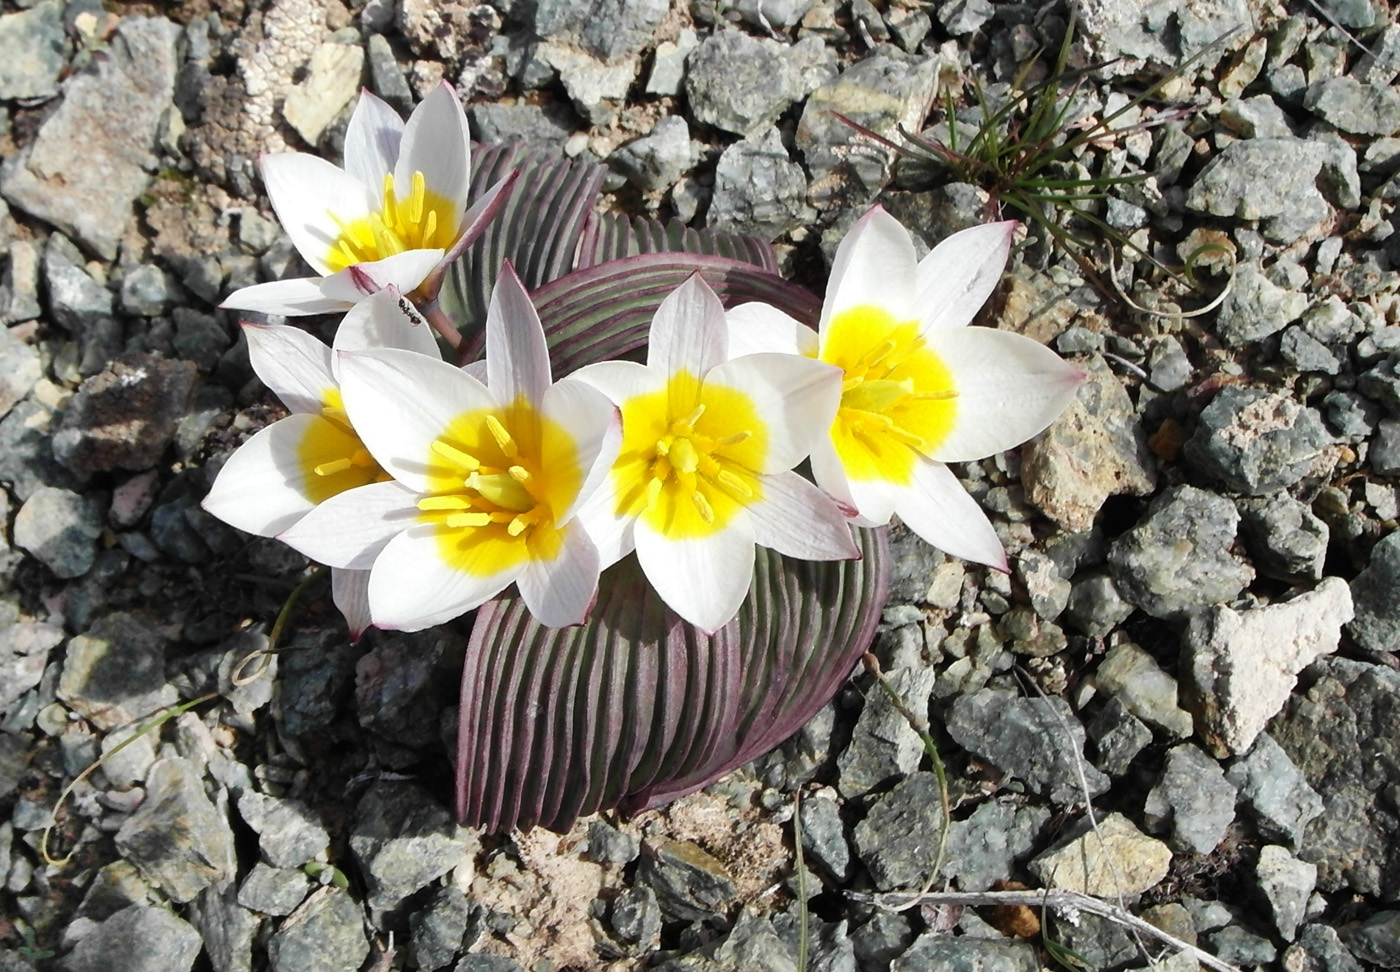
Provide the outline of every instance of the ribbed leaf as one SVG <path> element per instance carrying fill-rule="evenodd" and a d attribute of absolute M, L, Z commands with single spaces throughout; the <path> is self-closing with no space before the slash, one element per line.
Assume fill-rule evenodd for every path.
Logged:
<path fill-rule="evenodd" d="M 755 236 L 734 234 L 708 229 L 693 229 L 676 218 L 664 223 L 639 217 L 628 218 L 620 213 L 593 214 L 585 229 L 580 247 L 578 265 L 580 269 L 609 261 L 648 253 L 677 252 L 718 256 L 750 263 L 771 273 L 777 273 L 776 258 L 769 243 Z"/>
<path fill-rule="evenodd" d="M 695 790 L 770 749 L 801 726 L 834 695 L 872 639 L 886 597 L 888 552 L 883 530 L 858 531 L 863 560 L 822 564 L 791 560 L 759 548 L 751 592 L 737 618 L 709 638 L 672 614 L 651 590 L 632 557 L 606 572 L 592 618 L 580 628 L 546 629 L 533 620 L 522 601 L 512 594 L 480 609 L 469 643 L 463 675 L 459 737 L 457 809 L 464 824 L 496 830 L 537 826 L 564 833 L 579 816 L 615 806 L 628 813 L 657 806 Z"/>

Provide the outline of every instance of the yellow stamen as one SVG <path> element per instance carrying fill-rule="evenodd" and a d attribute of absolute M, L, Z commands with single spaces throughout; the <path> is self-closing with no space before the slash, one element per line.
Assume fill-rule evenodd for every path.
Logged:
<path fill-rule="evenodd" d="M 659 500 L 663 489 L 663 479 L 659 478 L 653 478 L 648 483 L 646 489 L 646 509 L 651 509 L 655 507 Z"/>
<path fill-rule="evenodd" d="M 488 415 L 485 419 L 485 423 L 489 432 L 507 458 L 515 458 L 518 454 L 518 447 L 514 440 L 496 416 Z"/>
<path fill-rule="evenodd" d="M 720 438 L 716 440 L 716 446 L 726 446 L 738 444 L 744 442 L 752 436 L 752 432 L 748 430 L 744 430 Z"/>
<path fill-rule="evenodd" d="M 691 494 L 691 499 L 703 521 L 708 524 L 713 523 L 715 518 L 714 511 L 702 493 L 697 490 Z"/>
<path fill-rule="evenodd" d="M 721 470 L 715 478 L 721 486 L 744 499 L 750 499 L 753 495 L 753 491 L 738 475 L 729 470 Z"/>
<path fill-rule="evenodd" d="M 688 438 L 679 438 L 673 444 L 670 452 L 669 459 L 672 466 L 682 473 L 690 474 L 695 472 L 698 467 L 698 460 L 697 451 L 693 442 Z"/>
<path fill-rule="evenodd" d="M 533 517 L 529 514 L 523 513 L 514 517 L 510 522 L 507 528 L 507 533 L 512 537 L 518 537 L 533 523 Z"/>
<path fill-rule="evenodd" d="M 418 509 L 425 512 L 469 509 L 473 506 L 470 498 L 460 495 L 446 495 L 442 496 L 432 496 L 421 498 L 416 504 Z"/>
<path fill-rule="evenodd" d="M 430 448 L 435 454 L 469 471 L 481 469 L 481 463 L 473 456 L 439 439 L 433 441 Z"/>
<path fill-rule="evenodd" d="M 318 476 L 327 476 L 342 472 L 352 467 L 353 463 L 349 458 L 343 458 L 316 465 L 313 469 L 314 473 Z"/>
<path fill-rule="evenodd" d="M 508 470 L 509 475 L 518 482 L 524 483 L 530 480 L 531 476 L 529 472 L 525 467 L 518 465 L 511 465 Z"/>
<path fill-rule="evenodd" d="M 693 429 L 705 411 L 706 407 L 703 403 L 697 405 L 694 410 L 680 425 L 687 429 Z"/>
<path fill-rule="evenodd" d="M 450 515 L 446 518 L 445 522 L 448 527 L 457 529 L 466 528 L 476 528 L 485 526 L 492 522 L 492 515 L 485 513 L 473 512 Z"/>

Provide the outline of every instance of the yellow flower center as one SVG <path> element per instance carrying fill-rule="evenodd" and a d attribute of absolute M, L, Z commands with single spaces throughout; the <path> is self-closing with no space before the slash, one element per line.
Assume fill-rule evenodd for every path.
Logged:
<path fill-rule="evenodd" d="M 338 388 L 325 391 L 319 421 L 310 425 L 298 446 L 297 455 L 302 481 L 308 497 L 312 502 L 318 504 L 348 489 L 386 480 L 390 478 L 371 456 L 349 424 Z"/>
<path fill-rule="evenodd" d="M 767 429 L 748 395 L 723 385 L 706 385 L 684 370 L 673 375 L 664 390 L 633 397 L 622 404 L 623 443 L 612 472 L 617 486 L 619 515 L 640 517 L 664 537 L 680 540 L 707 536 L 724 529 L 738 511 L 761 498 L 760 474 L 767 452 Z"/>
<path fill-rule="evenodd" d="M 842 368 L 845 373 L 841 403 L 831 429 L 832 441 L 848 476 L 856 480 L 881 480 L 909 484 L 919 454 L 928 455 L 952 430 L 956 417 L 956 385 L 949 369 L 919 336 L 917 323 L 897 320 L 885 309 L 869 305 L 849 309 L 831 320 L 819 359 Z"/>
<path fill-rule="evenodd" d="M 491 576 L 527 560 L 553 560 L 564 542 L 556 523 L 582 487 L 583 471 L 578 461 L 576 442 L 562 426 L 540 415 L 523 397 L 504 410 L 477 409 L 458 415 L 432 444 L 427 458 L 430 493 L 418 501 L 419 521 L 435 525 L 441 558 L 454 568 L 480 576 Z"/>
<path fill-rule="evenodd" d="M 325 261 L 333 273 L 355 264 L 379 260 L 407 250 L 447 248 L 455 241 L 457 230 L 455 209 L 448 199 L 428 189 L 422 171 L 414 171 L 409 194 L 402 199 L 397 195 L 393 175 L 385 174 L 381 209 L 347 224 L 332 213 L 328 214 L 340 228 L 340 234 L 331 246 Z"/>

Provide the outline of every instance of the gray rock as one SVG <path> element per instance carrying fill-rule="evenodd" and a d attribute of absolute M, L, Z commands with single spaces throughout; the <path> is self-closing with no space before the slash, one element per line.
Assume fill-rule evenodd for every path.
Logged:
<path fill-rule="evenodd" d="M 1134 643 L 1124 640 L 1115 645 L 1105 656 L 1094 676 L 1100 690 L 1121 702 L 1126 710 L 1138 718 L 1177 737 L 1189 737 L 1193 728 L 1191 716 L 1179 706 L 1177 681 L 1161 669 L 1153 657 Z"/>
<path fill-rule="evenodd" d="M 302 70 L 302 79 L 285 91 L 282 109 L 283 117 L 308 145 L 320 145 L 323 136 L 354 98 L 360 87 L 366 52 L 358 43 L 349 45 L 327 42 L 317 46 Z"/>
<path fill-rule="evenodd" d="M 1378 38 L 1373 38 L 1368 45 L 1368 51 L 1359 60 L 1352 71 L 1352 75 L 1366 84 L 1379 85 L 1387 85 L 1392 83 L 1400 72 L 1400 24 L 1388 24 Z M 1362 3 L 1366 8 L 1370 11 L 1370 3 Z"/>
<path fill-rule="evenodd" d="M 1300 843 L 1306 825 L 1323 811 L 1323 801 L 1282 748 L 1266 733 L 1261 733 L 1247 755 L 1235 761 L 1226 771 L 1226 778 L 1235 786 L 1252 813 L 1257 830 L 1266 839 L 1285 842 L 1292 848 Z"/>
<path fill-rule="evenodd" d="M 366 44 L 366 58 L 368 64 L 371 90 L 402 114 L 407 116 L 414 104 L 413 93 L 397 63 L 397 59 L 388 40 L 381 33 L 371 33 Z"/>
<path fill-rule="evenodd" d="M 376 911 L 393 909 L 406 897 L 449 871 L 474 851 L 475 840 L 472 833 L 456 826 L 449 813 L 424 790 L 409 783 L 377 782 L 370 787 L 357 808 L 349 844 L 365 877 L 369 892 L 367 903 Z"/>
<path fill-rule="evenodd" d="M 891 963 L 889 972 L 922 972 L 935 969 L 945 972 L 1038 972 L 1040 966 L 1034 946 L 1023 942 L 1001 941 L 963 937 L 954 938 L 942 933 L 930 931 L 919 937 L 905 953 Z"/>
<path fill-rule="evenodd" d="M 1312 337 L 1299 326 L 1295 325 L 1285 329 L 1280 341 L 1279 352 L 1281 357 L 1294 368 L 1300 372 L 1314 372 L 1331 375 L 1339 374 L 1344 362 L 1326 346 Z"/>
<path fill-rule="evenodd" d="M 1325 217 L 1330 210 L 1314 184 L 1328 155 L 1327 149 L 1315 143 L 1293 138 L 1259 138 L 1233 142 L 1205 166 L 1190 189 L 1185 202 L 1189 209 L 1214 215 L 1249 220 L 1272 220 L 1264 227 L 1266 236 L 1274 238 L 1301 222 L 1305 228 Z"/>
<path fill-rule="evenodd" d="M 1077 363 L 1087 376 L 1075 399 L 1050 428 L 1022 448 L 1022 479 L 1028 500 L 1068 532 L 1088 531 L 1109 495 L 1148 495 L 1157 487 L 1156 463 L 1147 445 L 1146 436 L 1126 389 L 1101 355 Z"/>
<path fill-rule="evenodd" d="M 230 881 L 236 873 L 232 833 L 224 812 L 211 804 L 205 793 L 200 773 L 188 760 L 173 757 L 158 760 L 147 774 L 147 799 L 122 826 L 114 839 L 118 851 L 135 865 L 147 881 L 160 887 L 166 896 L 177 903 L 189 902 L 206 888 Z"/>
<path fill-rule="evenodd" d="M 883 691 L 873 690 L 867 694 L 867 700 L 852 735 L 851 742 L 838 758 L 838 790 L 847 799 L 863 795 L 896 775 L 908 774 L 916 769 L 925 754 L 920 737 Z M 925 710 L 937 675 L 931 668 L 900 668 L 888 673 L 891 684 L 907 706 L 916 712 Z"/>
<path fill-rule="evenodd" d="M 202 373 L 213 372 L 233 342 L 226 327 L 218 317 L 178 306 L 174 311 L 175 334 L 171 345 L 179 358 L 193 362 Z"/>
<path fill-rule="evenodd" d="M 1349 890 L 1393 900 L 1400 898 L 1400 845 L 1393 839 L 1400 826 L 1390 768 L 1400 762 L 1400 674 L 1386 668 L 1345 659 L 1327 658 L 1317 662 L 1310 673 L 1315 678 L 1305 694 L 1293 694 L 1285 711 L 1270 725 L 1271 734 L 1322 798 L 1325 811 L 1309 823 L 1297 850 L 1299 858 L 1319 865 L 1319 886 L 1326 891 Z"/>
<path fill-rule="evenodd" d="M 1152 741 L 1152 734 L 1145 724 L 1130 712 L 1120 698 L 1113 697 L 1087 726 L 1088 737 L 1094 742 L 1098 752 L 1097 767 L 1109 776 L 1120 776 L 1127 772 L 1133 760 Z"/>
<path fill-rule="evenodd" d="M 413 954 L 419 968 L 427 970 L 441 969 L 451 964 L 458 954 L 472 943 L 467 941 L 468 924 L 473 908 L 472 902 L 454 885 L 449 884 L 437 890 L 427 905 L 409 916 Z"/>
<path fill-rule="evenodd" d="M 60 578 L 78 578 L 91 570 L 96 554 L 96 544 L 104 529 L 104 511 L 100 502 L 95 498 L 83 496 L 65 489 L 41 487 L 30 495 L 16 515 L 13 536 L 15 545 L 25 550 L 41 562 Z"/>
<path fill-rule="evenodd" d="M 80 476 L 119 469 L 139 471 L 155 466 L 175 436 L 179 420 L 185 416 L 197 380 L 196 367 L 190 362 L 164 360 L 154 354 L 112 363 L 109 369 L 85 381 L 65 407 L 61 423 L 53 438 L 53 453 L 58 460 Z"/>
<path fill-rule="evenodd" d="M 1352 618 L 1352 599 L 1346 583 L 1338 578 L 1326 578 L 1316 588 L 1289 601 L 1238 612 L 1219 604 L 1192 617 L 1183 636 L 1182 669 L 1187 706 L 1195 713 L 1197 732 L 1217 756 L 1246 752 L 1271 718 L 1280 711 L 1292 692 L 1298 674 L 1320 657 L 1337 651 L 1342 625 Z"/>
<path fill-rule="evenodd" d="M 652 68 L 645 87 L 648 94 L 674 96 L 680 92 L 685 74 L 685 67 L 690 51 L 699 45 L 699 39 L 694 30 L 682 27 L 674 41 L 664 41 L 656 47 L 652 60 Z"/>
<path fill-rule="evenodd" d="M 1323 80 L 1309 86 L 1303 103 L 1306 108 L 1340 130 L 1351 134 L 1387 136 L 1400 129 L 1400 94 L 1385 85 L 1372 85 L 1363 83 L 1350 76 L 1341 76 Z"/>
<path fill-rule="evenodd" d="M 693 165 L 694 155 L 688 125 L 683 116 L 671 115 L 659 120 L 650 133 L 619 148 L 611 157 L 612 164 L 626 175 L 632 183 L 644 191 L 664 190 L 673 185 Z"/>
<path fill-rule="evenodd" d="M 810 178 L 809 201 L 820 209 L 867 205 L 891 178 L 894 156 L 892 150 L 873 144 L 837 118 L 837 113 L 885 137 L 898 138 L 898 128 L 915 129 L 927 115 L 937 88 L 937 63 L 935 59 L 895 57 L 886 53 L 875 53 L 847 68 L 842 74 L 813 91 L 806 102 L 796 134 L 796 146 L 803 156 Z"/>
<path fill-rule="evenodd" d="M 917 771 L 908 776 L 872 805 L 866 817 L 855 827 L 853 837 L 860 861 L 867 867 L 876 886 L 884 891 L 922 886 L 929 878 L 937 857 L 938 837 L 943 815 L 936 777 L 931 772 Z"/>
<path fill-rule="evenodd" d="M 284 731 L 296 735 L 302 735 L 325 727 L 333 721 L 340 707 L 351 694 L 354 686 L 356 663 L 365 650 L 350 644 L 341 632 L 327 628 L 296 634 L 279 658 L 279 672 L 282 689 L 273 713 L 282 719 Z"/>
<path fill-rule="evenodd" d="M 807 203 L 807 180 L 800 166 L 790 160 L 778 128 L 770 127 L 726 148 L 721 155 L 715 171 L 712 199 L 705 222 L 712 228 L 756 236 L 769 240 L 811 222 L 816 213 Z"/>
<path fill-rule="evenodd" d="M 803 846 L 809 860 L 821 867 L 839 882 L 846 882 L 852 874 L 852 860 L 839 807 L 834 799 L 822 793 L 813 796 L 802 802 L 800 812 Z"/>
<path fill-rule="evenodd" d="M 1288 580 L 1321 580 L 1330 532 L 1325 523 L 1312 513 L 1309 507 L 1283 492 L 1271 497 L 1242 500 L 1236 504 L 1241 516 L 1240 533 L 1256 567 L 1264 574 Z"/>
<path fill-rule="evenodd" d="M 1189 485 L 1169 488 L 1152 503 L 1147 518 L 1113 542 L 1109 550 L 1110 572 L 1120 593 L 1147 613 L 1162 619 L 1179 619 L 1198 609 L 1235 597 L 1253 578 L 1253 570 L 1229 552 L 1240 516 L 1229 500 Z"/>
<path fill-rule="evenodd" d="M 1393 415 L 1400 415 L 1400 374 L 1394 361 L 1384 359 L 1360 375 L 1357 380 L 1357 389 L 1382 404 Z"/>
<path fill-rule="evenodd" d="M 63 972 L 189 972 L 202 947 L 199 933 L 189 924 L 166 909 L 137 904 L 112 915 L 81 940 L 62 962 Z"/>
<path fill-rule="evenodd" d="M 500 143 L 519 137 L 534 146 L 563 148 L 577 125 L 577 119 L 567 106 L 558 104 L 540 105 L 525 104 L 507 105 L 489 103 L 473 105 L 468 110 L 472 130 L 477 140 L 486 143 Z"/>
<path fill-rule="evenodd" d="M 0 712 L 6 711 L 30 689 L 39 684 L 48 662 L 50 651 L 61 643 L 65 636 L 62 628 L 43 623 L 25 621 L 10 623 L 0 627 Z"/>
<path fill-rule="evenodd" d="M 449 639 L 439 632 L 387 633 L 356 664 L 355 702 L 360 726 L 403 746 L 424 748 L 439 740 L 440 715 L 447 699 L 451 678 L 444 678 L 444 655 L 450 657 Z"/>
<path fill-rule="evenodd" d="M 146 904 L 150 890 L 149 886 L 141 879 L 136 869 L 130 862 L 119 860 L 100 868 L 84 896 L 77 913 L 80 917 L 99 922 L 134 904 Z"/>
<path fill-rule="evenodd" d="M 32 398 L 18 402 L 0 422 L 0 480 L 9 484 L 10 492 L 19 500 L 25 499 L 42 485 L 76 489 L 81 487 L 82 480 L 54 460 L 52 434 L 54 416 L 49 408 Z"/>
<path fill-rule="evenodd" d="M 1379 911 L 1360 924 L 1344 928 L 1340 933 L 1341 939 L 1353 955 L 1360 960 L 1388 969 L 1400 968 L 1400 911 Z"/>
<path fill-rule="evenodd" d="M 0 323 L 13 323 L 32 320 L 40 316 L 42 312 L 39 295 L 40 260 L 37 248 L 29 241 L 12 241 L 9 245 L 9 251 L 3 276 L 0 276 Z"/>
<path fill-rule="evenodd" d="M 685 87 L 692 114 L 697 121 L 744 137 L 772 124 L 791 105 L 836 71 L 820 42 L 789 48 L 775 41 L 756 39 L 739 30 L 719 30 L 701 42 L 687 57 Z"/>
<path fill-rule="evenodd" d="M 1342 441 L 1355 443 L 1365 440 L 1375 432 L 1385 412 L 1375 402 L 1358 392 L 1335 390 L 1328 393 L 1323 400 L 1325 419 Z"/>
<path fill-rule="evenodd" d="M 1251 968 L 1272 963 L 1277 955 L 1277 949 L 1269 940 L 1239 925 L 1230 925 L 1206 936 L 1204 940 L 1208 949 L 1221 960 L 1243 968 Z"/>
<path fill-rule="evenodd" d="M 159 633 L 132 615 L 120 612 L 101 618 L 85 633 L 71 638 L 56 695 L 100 730 L 111 730 L 150 714 L 177 701 L 175 689 L 164 681 L 165 642 Z"/>
<path fill-rule="evenodd" d="M 238 903 L 247 909 L 268 915 L 283 916 L 294 912 L 311 890 L 310 880 L 302 871 L 288 868 L 274 868 L 260 861 L 256 864 L 243 880 L 238 892 Z"/>
<path fill-rule="evenodd" d="M 1347 626 L 1348 633 L 1365 650 L 1376 652 L 1395 652 L 1400 649 L 1400 531 L 1394 531 L 1372 547 L 1369 565 L 1357 574 L 1350 587 L 1356 615 Z"/>
<path fill-rule="evenodd" d="M 1295 133 L 1286 113 L 1269 95 L 1258 95 L 1243 100 L 1235 98 L 1225 103 L 1220 110 L 1219 119 L 1224 126 L 1246 138 L 1291 138 Z"/>
<path fill-rule="evenodd" d="M 669 10 L 669 4 L 664 0 L 591 0 L 581 3 L 576 0 L 540 0 L 534 4 L 534 33 L 543 38 L 576 39 L 594 56 L 610 61 L 616 61 L 635 54 L 645 46 Z"/>
<path fill-rule="evenodd" d="M 0 101 L 50 99 L 58 93 L 58 81 L 67 60 L 69 45 L 63 29 L 63 4 L 57 0 L 44 0 L 27 10 L 0 16 Z"/>
<path fill-rule="evenodd" d="M 1103 969 L 1126 966 L 1139 955 L 1137 942 L 1127 929 L 1105 918 L 1091 914 L 1081 914 L 1068 921 L 1055 914 L 1051 919 L 1050 933 L 1061 944 L 1083 958 L 1088 968 Z M 1175 972 L 1168 963 L 1162 963 L 1166 967 L 1160 972 Z"/>
<path fill-rule="evenodd" d="M 1275 333 L 1300 317 L 1308 308 L 1308 297 L 1304 294 L 1276 285 L 1254 262 L 1242 262 L 1237 266 L 1235 285 L 1222 303 L 1217 314 L 1216 329 L 1222 341 L 1232 347 L 1239 347 Z"/>
<path fill-rule="evenodd" d="M 575 110 L 593 125 L 609 125 L 616 119 L 616 106 L 624 101 L 636 75 L 637 64 L 631 60 L 615 64 L 602 61 L 573 45 L 550 41 L 541 43 L 537 49 L 537 57 L 557 71 Z"/>
<path fill-rule="evenodd" d="M 943 0 L 938 4 L 936 15 L 939 22 L 953 37 L 962 37 L 977 31 L 995 14 L 995 9 L 990 0 Z"/>
<path fill-rule="evenodd" d="M 1069 806 L 1099 795 L 1108 789 L 1111 781 L 1082 758 L 1085 731 L 1064 699 L 1024 698 L 1005 690 L 985 689 L 955 698 L 944 722 L 951 737 L 967 751 L 987 761 L 1037 793 L 1047 795 L 1055 803 Z M 1076 763 L 1081 763 L 1089 794 L 1082 791 Z"/>
<path fill-rule="evenodd" d="M 957 878 L 959 889 L 966 891 L 983 891 L 1015 871 L 1017 863 L 1030 854 L 1037 844 L 1040 833 L 1051 815 L 1046 808 L 1022 804 L 1012 798 L 997 798 L 982 804 L 965 820 L 954 821 L 949 827 L 948 854 L 943 875 Z"/>
<path fill-rule="evenodd" d="M 1281 959 L 1281 966 L 1288 972 L 1364 972 L 1361 966 L 1343 944 L 1335 929 L 1323 924 L 1307 924 L 1299 931 L 1296 942 L 1285 951 Z"/>
<path fill-rule="evenodd" d="M 724 970 L 764 970 L 768 972 L 797 972 L 795 953 L 777 934 L 769 918 L 745 910 L 741 912 L 733 928 L 726 937 L 703 947 L 679 959 L 656 966 L 657 972 L 720 972 Z"/>
<path fill-rule="evenodd" d="M 463 957 L 454 968 L 453 972 L 524 972 L 523 968 L 515 961 L 509 957 L 489 954 L 470 954 Z"/>
<path fill-rule="evenodd" d="M 1292 941 L 1299 926 L 1305 918 L 1309 899 L 1315 887 L 1317 872 L 1316 866 L 1296 859 L 1283 847 L 1273 844 L 1262 847 L 1256 867 L 1256 879 L 1269 904 L 1276 928 L 1285 940 Z"/>
<path fill-rule="evenodd" d="M 620 831 L 604 820 L 597 819 L 589 822 L 587 852 L 588 858 L 596 862 L 626 865 L 637 858 L 640 848 L 636 837 Z"/>
<path fill-rule="evenodd" d="M 1148 796 L 1144 808 L 1144 818 L 1150 828 L 1158 832 L 1170 830 L 1169 844 L 1176 850 L 1207 855 L 1223 840 L 1235 814 L 1236 791 L 1217 763 L 1197 747 L 1187 742 L 1168 751 L 1162 775 Z"/>
<path fill-rule="evenodd" d="M 1316 410 L 1300 405 L 1287 395 L 1255 388 L 1225 387 L 1201 413 L 1199 429 L 1185 445 L 1185 457 L 1198 470 L 1228 488 L 1247 495 L 1258 496 L 1288 488 L 1315 470 L 1331 440 Z"/>
<path fill-rule="evenodd" d="M 813 0 L 734 0 L 728 5 L 746 22 L 767 31 L 783 30 L 795 26 L 813 6 Z"/>
<path fill-rule="evenodd" d="M 85 329 L 92 326 L 101 318 L 110 317 L 113 312 L 113 299 L 109 290 L 92 278 L 82 266 L 80 255 L 58 235 L 53 234 L 45 248 L 43 262 L 44 276 L 49 298 L 49 306 L 54 320 L 75 335 L 81 335 Z"/>
<path fill-rule="evenodd" d="M 1078 578 L 1073 582 L 1064 614 L 1064 618 L 1070 626 L 1091 637 L 1105 637 L 1130 616 L 1134 609 L 1133 605 L 1122 597 L 1107 571 L 1095 570 Z"/>
<path fill-rule="evenodd" d="M 0 166 L 0 190 L 11 203 L 73 236 L 106 260 L 113 260 L 131 217 L 133 202 L 149 186 L 151 172 L 159 168 L 154 150 L 161 117 L 171 103 L 177 63 L 175 47 L 181 27 L 165 18 L 123 17 L 110 43 L 107 57 L 92 60 L 91 67 L 66 83 L 63 103 L 43 124 L 34 140 Z"/>
<path fill-rule="evenodd" d="M 1384 419 L 1379 422 L 1375 436 L 1370 444 L 1371 448 L 1368 457 L 1372 469 L 1378 474 L 1390 476 L 1400 475 L 1400 419 Z"/>
<path fill-rule="evenodd" d="M 662 926 L 662 913 L 656 894 L 648 887 L 631 887 L 626 889 L 613 900 L 609 909 L 609 922 L 616 938 L 644 954 L 654 951 L 659 944 Z"/>
<path fill-rule="evenodd" d="M 1062 843 L 1039 855 L 1027 867 L 1045 885 L 1071 889 L 1099 897 L 1133 896 L 1156 886 L 1167 875 L 1172 855 L 1165 843 L 1144 835 L 1121 814 L 1113 813 L 1099 820 L 1096 833 L 1086 819 L 1077 825 Z"/>
<path fill-rule="evenodd" d="M 638 886 L 649 887 L 655 894 L 662 911 L 670 918 L 685 921 L 698 921 L 707 919 L 722 911 L 734 898 L 737 892 L 733 879 L 724 865 L 691 841 L 666 841 L 658 845 L 645 844 L 637 872 Z"/>
<path fill-rule="evenodd" d="M 312 895 L 295 913 L 285 920 L 266 945 L 272 972 L 343 972 L 361 967 L 370 951 L 370 945 L 365 936 L 363 910 L 347 891 L 325 887 Z"/>
<path fill-rule="evenodd" d="M 162 268 L 153 264 L 144 264 L 130 271 L 123 279 L 120 294 L 121 309 L 126 313 L 135 316 L 155 317 L 165 313 L 172 298 L 172 285 Z"/>

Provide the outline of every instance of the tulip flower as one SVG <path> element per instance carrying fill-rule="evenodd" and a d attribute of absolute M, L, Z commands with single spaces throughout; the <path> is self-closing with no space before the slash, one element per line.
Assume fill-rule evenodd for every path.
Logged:
<path fill-rule="evenodd" d="M 452 88 L 444 83 L 435 88 L 415 109 L 406 124 L 386 103 L 364 91 L 346 132 L 344 169 L 308 153 L 283 153 L 261 157 L 259 164 L 266 190 L 279 219 L 302 258 L 321 276 L 270 282 L 241 289 L 225 300 L 222 307 L 285 315 L 302 315 L 343 311 L 377 290 L 391 286 L 408 295 L 454 255 L 467 229 L 480 223 L 466 211 L 470 180 L 468 123 Z"/>
<path fill-rule="evenodd" d="M 841 509 L 827 496 L 793 470 L 825 436 L 840 398 L 840 373 L 836 368 L 789 354 L 758 354 L 729 360 L 723 306 L 697 274 L 664 300 L 652 320 L 646 365 L 623 361 L 600 362 L 578 370 L 573 377 L 598 388 L 621 409 L 623 440 L 617 461 L 581 514 L 607 565 L 635 550 L 644 573 L 663 600 L 685 620 L 710 633 L 734 617 L 747 594 L 753 571 L 755 543 L 808 560 L 850 559 L 859 555 Z"/>
<path fill-rule="evenodd" d="M 842 370 L 840 404 L 827 436 L 813 449 L 812 466 L 817 483 L 869 525 L 885 524 L 895 514 L 920 537 L 951 555 L 1006 570 L 1006 553 L 985 514 L 944 463 L 980 459 L 1024 442 L 1046 428 L 1072 400 L 1084 375 L 1037 341 L 1008 331 L 967 326 L 1000 280 L 1016 223 L 1004 222 L 979 226 L 951 235 L 919 262 L 909 232 L 878 205 L 858 221 L 837 250 L 817 333 L 769 305 L 750 303 L 736 308 L 727 316 L 733 353 L 784 351 L 816 358 Z"/>
<path fill-rule="evenodd" d="M 375 626 L 414 631 L 447 621 L 484 603 L 514 582 L 536 619 L 548 626 L 582 623 L 595 597 L 600 566 L 597 548 L 575 518 L 576 509 L 612 464 L 621 432 L 615 407 L 598 391 L 578 381 L 552 382 L 543 330 L 521 282 L 507 262 L 495 286 L 486 323 L 486 385 L 466 371 L 430 357 L 401 350 L 369 350 L 341 355 L 338 370 L 346 413 L 374 463 L 390 478 L 335 495 L 280 535 L 285 542 L 320 562 L 344 569 L 369 570 L 368 605 Z"/>

